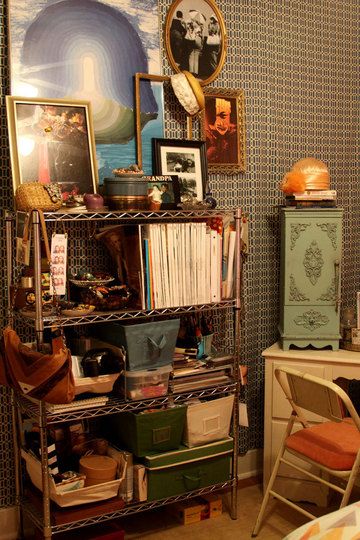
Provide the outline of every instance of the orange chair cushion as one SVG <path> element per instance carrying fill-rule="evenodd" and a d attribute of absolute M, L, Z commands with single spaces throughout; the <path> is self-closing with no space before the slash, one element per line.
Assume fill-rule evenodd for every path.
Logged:
<path fill-rule="evenodd" d="M 334 470 L 344 471 L 352 468 L 355 459 L 360 446 L 360 434 L 353 422 L 344 421 L 342 422 L 325 422 L 296 432 L 289 436 L 285 443 L 286 447 L 306 456 L 316 462 Z"/>

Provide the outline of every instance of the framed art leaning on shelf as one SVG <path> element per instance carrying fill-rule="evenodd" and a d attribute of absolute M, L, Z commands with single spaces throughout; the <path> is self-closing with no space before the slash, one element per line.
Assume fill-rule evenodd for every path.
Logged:
<path fill-rule="evenodd" d="M 38 182 L 43 184 L 56 183 L 60 184 L 64 200 L 69 194 L 81 196 L 86 193 L 95 193 L 97 186 L 97 171 L 95 161 L 95 147 L 90 102 L 85 101 L 58 99 L 30 98 L 7 96 L 6 101 L 14 192 L 19 185 L 29 182 Z"/>
<path fill-rule="evenodd" d="M 207 184 L 207 163 L 204 141 L 168 139 L 153 139 L 153 156 L 154 170 L 155 174 L 164 175 L 177 175 L 179 186 L 181 202 L 185 202 L 189 198 L 195 198 L 199 201 L 202 201 Z"/>

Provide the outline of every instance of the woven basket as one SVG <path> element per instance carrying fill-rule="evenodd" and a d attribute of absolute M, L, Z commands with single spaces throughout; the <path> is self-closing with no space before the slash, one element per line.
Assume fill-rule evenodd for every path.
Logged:
<path fill-rule="evenodd" d="M 26 211 L 34 210 L 34 209 L 46 211 L 54 211 L 60 208 L 62 204 L 61 190 L 59 184 L 54 183 L 48 184 L 42 184 L 38 182 L 29 182 L 19 186 L 16 191 L 15 196 L 15 201 L 17 210 Z"/>

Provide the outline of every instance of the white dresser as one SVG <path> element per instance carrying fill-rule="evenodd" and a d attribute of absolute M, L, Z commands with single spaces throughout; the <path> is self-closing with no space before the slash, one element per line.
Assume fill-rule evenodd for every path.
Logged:
<path fill-rule="evenodd" d="M 334 351 L 330 350 L 283 350 L 277 342 L 262 352 L 262 355 L 265 359 L 265 392 L 264 415 L 264 466 L 263 475 L 264 487 L 267 485 L 276 457 L 284 430 L 291 410 L 275 377 L 274 373 L 275 367 L 288 366 L 332 381 L 340 377 L 351 379 L 360 379 L 360 353 L 343 350 Z M 326 487 L 310 481 L 294 470 L 282 465 L 281 474 L 277 480 L 277 488 L 289 497 L 296 501 L 304 500 L 315 503 L 321 506 L 326 506 L 327 502 L 328 491 Z M 318 423 L 322 419 L 314 415 L 313 421 Z M 291 482 L 288 481 L 291 474 Z M 294 477 L 298 478 L 295 482 Z"/>

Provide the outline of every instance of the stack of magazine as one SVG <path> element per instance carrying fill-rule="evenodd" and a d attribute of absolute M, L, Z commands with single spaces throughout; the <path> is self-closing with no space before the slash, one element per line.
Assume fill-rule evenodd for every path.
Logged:
<path fill-rule="evenodd" d="M 304 192 L 294 193 L 292 195 L 286 196 L 286 206 L 294 206 L 298 208 L 315 207 L 336 207 L 336 202 L 337 194 L 336 190 L 305 190 Z"/>
<path fill-rule="evenodd" d="M 188 365 L 178 366 L 174 361 L 173 377 L 169 383 L 169 388 L 174 394 L 199 389 L 231 383 L 233 380 L 233 356 L 221 353 L 217 353 L 215 356 L 208 357 L 204 360 L 190 360 Z"/>
<path fill-rule="evenodd" d="M 234 285 L 235 241 L 236 234 L 231 219 L 225 220 L 220 232 L 210 227 L 205 221 L 172 223 L 159 223 L 113 226 L 102 228 L 96 236 L 105 243 L 116 262 L 119 279 L 138 292 L 139 306 L 143 309 L 152 309 L 219 302 L 223 299 L 232 297 Z"/>

